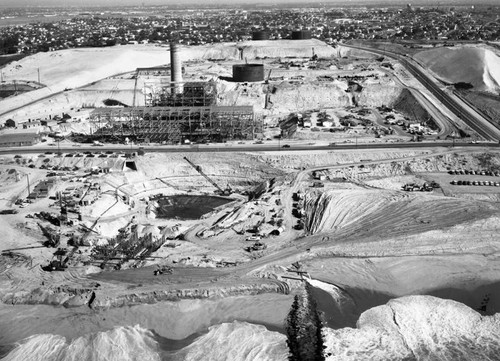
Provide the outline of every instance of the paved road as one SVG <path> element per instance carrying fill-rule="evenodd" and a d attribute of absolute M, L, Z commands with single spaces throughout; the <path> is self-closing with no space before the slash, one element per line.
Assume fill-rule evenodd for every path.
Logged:
<path fill-rule="evenodd" d="M 394 149 L 454 147 L 500 147 L 500 143 L 496 142 L 481 142 L 475 143 L 444 141 L 438 141 L 434 142 L 406 142 L 384 143 L 344 143 L 333 145 L 319 145 L 291 144 L 289 148 L 279 148 L 275 145 L 256 145 L 238 146 L 234 145 L 208 146 L 191 147 L 189 146 L 161 146 L 129 147 L 110 145 L 100 147 L 86 146 L 79 147 L 69 146 L 60 147 L 60 153 L 76 153 L 89 152 L 100 153 L 108 151 L 117 152 L 127 152 L 136 151 L 143 148 L 145 152 L 172 153 L 197 152 L 258 152 L 281 151 L 285 152 L 294 151 L 329 150 L 349 150 Z M 10 148 L 0 148 L 0 154 L 18 154 L 43 153 L 48 152 L 57 153 L 58 149 L 54 147 L 12 147 Z"/>
<path fill-rule="evenodd" d="M 414 97 L 427 111 L 433 118 L 439 126 L 440 130 L 438 134 L 439 138 L 445 139 L 449 135 L 451 136 L 455 127 L 452 126 L 451 120 L 444 115 L 421 91 L 412 87 L 407 88 Z"/>
<path fill-rule="evenodd" d="M 486 140 L 491 141 L 500 141 L 500 131 L 485 119 L 480 119 L 479 116 L 474 116 L 453 98 L 445 92 L 431 79 L 407 58 L 398 54 L 386 51 L 365 47 L 342 44 L 344 46 L 358 49 L 390 57 L 397 60 L 418 80 L 439 100 L 451 111 L 466 124 Z"/>

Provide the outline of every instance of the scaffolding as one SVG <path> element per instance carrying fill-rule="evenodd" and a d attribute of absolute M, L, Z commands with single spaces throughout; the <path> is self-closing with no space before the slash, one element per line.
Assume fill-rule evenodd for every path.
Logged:
<path fill-rule="evenodd" d="M 215 81 L 203 82 L 174 82 L 159 78 L 154 80 L 146 81 L 144 85 L 144 97 L 145 105 L 154 107 L 158 106 L 175 107 L 191 107 L 210 106 L 215 105 L 217 98 L 217 91 Z"/>
<path fill-rule="evenodd" d="M 177 144 L 187 141 L 196 142 L 210 141 L 221 142 L 229 140 L 249 140 L 253 139 L 262 132 L 262 120 L 255 117 L 252 106 L 200 106 L 182 107 L 147 106 L 143 107 L 119 108 L 98 108 L 91 113 L 90 119 L 96 131 L 92 135 L 99 138 L 108 137 L 123 140 L 127 138 L 138 141 Z"/>
<path fill-rule="evenodd" d="M 167 77 L 165 76 L 170 76 L 170 67 L 162 66 L 164 67 L 154 67 L 142 68 L 138 68 L 137 67 L 135 76 L 137 77 L 146 76 L 153 76 L 157 77 L 162 76 Z"/>

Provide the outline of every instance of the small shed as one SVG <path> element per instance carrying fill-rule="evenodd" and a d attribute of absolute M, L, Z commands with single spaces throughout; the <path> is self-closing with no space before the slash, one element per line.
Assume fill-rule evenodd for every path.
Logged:
<path fill-rule="evenodd" d="M 35 121 L 31 122 L 26 122 L 22 124 L 24 130 L 25 129 L 40 128 L 42 125 L 40 121 Z"/>

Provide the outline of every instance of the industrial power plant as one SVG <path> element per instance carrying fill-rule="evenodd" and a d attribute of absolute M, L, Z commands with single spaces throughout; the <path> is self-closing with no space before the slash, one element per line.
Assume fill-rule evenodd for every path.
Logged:
<path fill-rule="evenodd" d="M 221 106 L 217 104 L 218 95 L 216 82 L 212 80 L 202 81 L 183 81 L 184 68 L 182 64 L 179 44 L 170 42 L 170 67 L 137 68 L 135 75 L 136 86 L 134 90 L 132 107 L 108 107 L 95 109 L 89 117 L 96 131 L 91 134 L 94 139 L 121 141 L 126 139 L 136 142 L 156 142 L 166 144 L 173 144 L 199 142 L 223 142 L 233 140 L 251 140 L 262 134 L 263 122 L 256 114 L 252 106 Z M 244 83 L 265 82 L 265 64 L 246 62 L 232 65 L 232 78 L 227 79 L 233 82 Z M 291 30 L 290 40 L 311 40 L 311 31 L 304 29 Z M 267 29 L 252 31 L 252 41 L 269 40 L 272 33 Z M 139 105 L 137 99 L 137 80 L 144 76 L 143 104 Z"/>
<path fill-rule="evenodd" d="M 134 99 L 132 107 L 118 108 L 114 107 L 98 108 L 91 113 L 91 121 L 97 131 L 92 134 L 94 138 L 102 139 L 127 140 L 138 142 L 153 142 L 171 144 L 214 141 L 223 142 L 230 140 L 250 140 L 262 133 L 262 120 L 256 117 L 252 106 L 217 106 L 217 87 L 214 81 L 198 82 L 184 82 L 182 74 L 183 70 L 178 43 L 170 43 L 170 82 L 160 77 L 145 81 L 144 90 L 144 106 L 136 106 L 135 94 L 137 89 L 134 89 Z M 259 64 L 234 65 L 233 72 L 233 80 L 243 82 L 264 81 L 264 66 Z M 156 68 L 148 72 L 148 69 L 136 69 L 136 79 L 145 73 L 165 74 L 164 69 Z"/>

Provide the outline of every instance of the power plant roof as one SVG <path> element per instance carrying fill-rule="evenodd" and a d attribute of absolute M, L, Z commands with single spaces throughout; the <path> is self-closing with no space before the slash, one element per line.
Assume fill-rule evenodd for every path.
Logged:
<path fill-rule="evenodd" d="M 199 107 L 157 107 L 139 106 L 137 107 L 118 108 L 112 107 L 107 107 L 97 108 L 90 114 L 94 116 L 97 115 L 103 115 L 121 113 L 139 112 L 144 111 L 144 112 L 165 111 L 171 111 L 173 112 L 188 109 L 194 112 L 196 111 L 205 112 L 224 112 L 239 113 L 237 112 L 246 113 L 253 112 L 253 106 L 221 106 Z"/>

